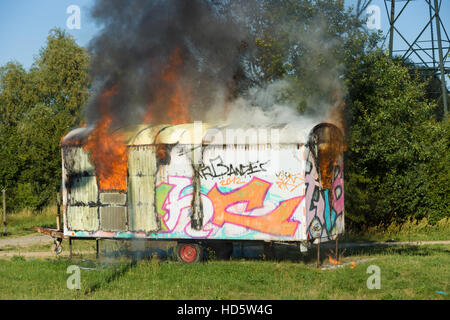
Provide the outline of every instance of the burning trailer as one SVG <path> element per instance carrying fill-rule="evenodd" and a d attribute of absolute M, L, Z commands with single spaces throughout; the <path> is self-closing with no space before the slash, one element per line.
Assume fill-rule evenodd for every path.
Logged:
<path fill-rule="evenodd" d="M 63 174 L 62 181 L 63 211 L 63 232 L 54 233 L 53 237 L 72 239 L 136 239 L 177 241 L 177 257 L 184 262 L 194 262 L 202 259 L 202 247 L 212 242 L 232 243 L 242 241 L 289 242 L 298 244 L 303 250 L 308 242 L 334 240 L 344 231 L 343 140 L 340 130 L 334 125 L 323 123 L 315 126 L 304 141 L 267 137 L 262 141 L 248 139 L 240 143 L 226 143 L 217 137 L 227 132 L 227 128 L 195 123 L 175 125 L 145 125 L 117 130 L 110 136 L 117 141 L 121 141 L 125 147 L 124 152 L 115 151 L 112 156 L 123 156 L 118 159 L 110 158 L 99 161 L 94 151 L 88 149 L 89 139 L 93 134 L 88 128 L 79 128 L 68 134 L 62 141 Z M 288 132 L 287 127 L 277 127 L 279 135 Z"/>

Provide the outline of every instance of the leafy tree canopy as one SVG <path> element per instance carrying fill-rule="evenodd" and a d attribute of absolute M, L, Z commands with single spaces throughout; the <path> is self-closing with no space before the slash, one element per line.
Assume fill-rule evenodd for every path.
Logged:
<path fill-rule="evenodd" d="M 51 29 L 46 43 L 28 72 L 18 63 L 10 62 L 0 68 L 0 173 L 2 186 L 8 188 L 8 209 L 19 209 L 24 207 L 39 208 L 48 203 L 60 187 L 61 171 L 61 161 L 59 144 L 61 137 L 80 122 L 82 109 L 87 101 L 89 81 L 88 71 L 89 63 L 89 56 L 85 49 L 77 45 L 73 37 L 59 29 Z"/>

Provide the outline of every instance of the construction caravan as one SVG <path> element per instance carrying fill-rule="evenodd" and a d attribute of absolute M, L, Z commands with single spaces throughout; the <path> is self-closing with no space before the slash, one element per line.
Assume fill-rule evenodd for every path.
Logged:
<path fill-rule="evenodd" d="M 342 134 L 336 126 L 326 123 L 317 124 L 302 138 L 290 134 L 288 127 L 278 126 L 277 140 L 269 135 L 264 139 L 241 139 L 249 130 L 192 123 L 177 125 L 146 125 L 118 130 L 112 134 L 124 143 L 126 154 L 120 160 L 126 167 L 113 178 L 119 181 L 112 187 L 104 183 L 108 176 L 101 172 L 99 163 L 80 137 L 89 137 L 89 128 L 79 128 L 68 134 L 62 141 L 63 174 L 62 182 L 64 237 L 99 239 L 135 239 L 172 240 L 178 242 L 178 257 L 185 262 L 199 261 L 201 252 L 201 246 L 210 241 L 232 242 L 245 240 L 295 242 L 301 244 L 310 241 L 325 241 L 334 239 L 344 231 L 344 208 L 343 147 Z M 233 131 L 238 139 L 232 142 L 216 138 Z M 105 165 L 112 165 L 114 159 L 109 159 Z M 109 170 L 116 170 L 113 165 Z"/>

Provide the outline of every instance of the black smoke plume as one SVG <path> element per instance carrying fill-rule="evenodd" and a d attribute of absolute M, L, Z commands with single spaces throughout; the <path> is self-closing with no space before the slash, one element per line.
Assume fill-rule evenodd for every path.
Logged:
<path fill-rule="evenodd" d="M 164 102 L 159 98 L 160 92 L 170 92 L 174 83 L 163 83 L 160 78 L 169 64 L 174 52 L 179 52 L 182 62 L 178 70 L 179 76 L 177 82 L 188 83 L 191 89 L 190 113 L 194 119 L 200 119 L 203 112 L 214 100 L 218 92 L 227 89 L 232 90 L 236 76 L 242 73 L 242 52 L 249 49 L 248 33 L 238 8 L 226 1 L 184 0 L 135 0 L 131 1 L 115 0 L 97 0 L 92 8 L 91 16 L 102 28 L 100 32 L 90 43 L 88 48 L 92 55 L 91 76 L 93 80 L 94 95 L 85 111 L 88 126 L 93 125 L 100 119 L 103 111 L 100 107 L 103 94 L 107 91 L 115 91 L 106 108 L 115 126 L 140 123 L 148 108 L 152 108 L 153 122 L 157 122 L 166 112 Z"/>

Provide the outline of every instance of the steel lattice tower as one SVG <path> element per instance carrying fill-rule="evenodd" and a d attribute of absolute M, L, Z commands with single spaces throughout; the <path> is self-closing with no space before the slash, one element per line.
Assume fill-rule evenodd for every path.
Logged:
<path fill-rule="evenodd" d="M 384 36 L 383 48 L 388 40 L 389 57 L 400 56 L 402 60 L 411 62 L 425 74 L 429 76 L 435 76 L 440 79 L 441 85 L 440 97 L 442 98 L 444 113 L 445 118 L 448 114 L 448 90 L 446 84 L 446 75 L 450 75 L 450 38 L 440 16 L 442 0 L 419 0 L 426 3 L 428 7 L 428 12 L 422 13 L 427 16 L 427 21 L 418 34 L 406 36 L 398 26 L 398 19 L 402 16 L 408 16 L 408 11 L 418 0 L 383 0 L 386 13 L 389 23 L 389 27 Z M 359 17 L 363 12 L 372 2 L 372 0 L 358 0 L 356 10 Z M 394 44 L 394 37 L 399 37 L 401 40 Z M 401 45 L 406 45 L 406 49 L 397 49 Z"/>

